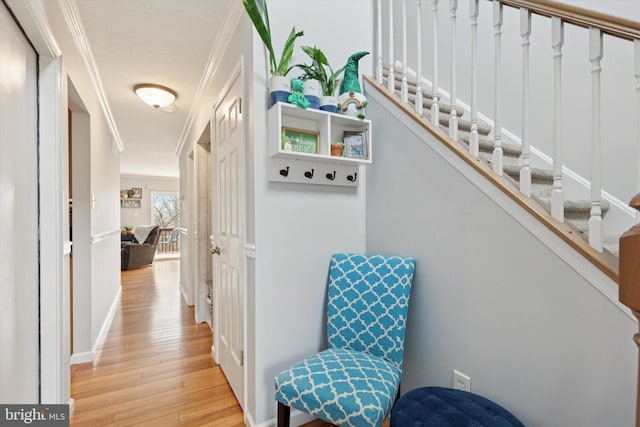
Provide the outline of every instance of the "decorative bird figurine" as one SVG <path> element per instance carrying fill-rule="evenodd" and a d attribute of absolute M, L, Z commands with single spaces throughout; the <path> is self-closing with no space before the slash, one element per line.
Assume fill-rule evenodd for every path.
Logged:
<path fill-rule="evenodd" d="M 344 78 L 341 84 L 341 94 L 338 98 L 338 108 L 341 113 L 362 119 L 365 117 L 364 110 L 366 106 L 366 98 L 361 92 L 359 78 L 358 61 L 370 52 L 362 51 L 353 54 L 349 57 L 344 70 Z"/>

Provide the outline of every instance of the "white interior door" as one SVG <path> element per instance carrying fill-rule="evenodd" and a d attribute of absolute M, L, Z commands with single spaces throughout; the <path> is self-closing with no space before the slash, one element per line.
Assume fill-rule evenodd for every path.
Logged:
<path fill-rule="evenodd" d="M 215 330 L 218 361 L 241 406 L 244 405 L 244 284 L 245 279 L 243 250 L 245 234 L 244 213 L 244 160 L 241 91 L 241 73 L 237 73 L 230 82 L 226 93 L 215 109 L 214 116 L 215 129 L 214 134 L 215 154 L 212 166 L 212 176 L 215 176 L 214 218 L 212 242 L 212 248 L 214 275 L 214 293 L 217 297 L 214 303 L 215 317 L 218 321 Z"/>
<path fill-rule="evenodd" d="M 38 126 L 37 113 L 37 55 L 5 7 L 0 1 L 0 237 L 0 332 L 0 400 L 3 404 L 20 403 L 39 403 L 39 374 L 40 370 L 39 325 L 38 195 L 37 130 Z"/>

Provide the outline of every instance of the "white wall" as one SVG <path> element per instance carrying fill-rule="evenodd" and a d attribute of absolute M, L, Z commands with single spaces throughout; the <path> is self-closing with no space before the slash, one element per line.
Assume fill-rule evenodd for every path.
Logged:
<path fill-rule="evenodd" d="M 43 16 L 50 27 L 51 34 L 62 53 L 64 71 L 76 90 L 90 118 L 89 141 L 90 147 L 88 175 L 83 178 L 89 183 L 90 226 L 88 235 L 79 236 L 74 232 L 74 240 L 82 238 L 84 244 L 90 246 L 91 258 L 90 284 L 74 282 L 74 286 L 90 286 L 91 292 L 90 310 L 86 305 L 82 308 L 90 313 L 91 346 L 93 346 L 104 323 L 114 300 L 120 288 L 119 268 L 120 264 L 118 231 L 120 226 L 119 209 L 119 151 L 113 139 L 91 79 L 82 56 L 70 32 L 59 4 L 52 2 L 41 2 Z M 74 244 L 74 253 L 78 252 Z"/>
<path fill-rule="evenodd" d="M 120 189 L 142 188 L 141 208 L 120 208 L 120 223 L 121 227 L 128 225 L 134 226 L 139 225 L 147 225 L 152 223 L 152 207 L 151 192 L 179 192 L 180 186 L 179 178 L 169 177 L 138 176 L 134 175 L 120 175 Z"/>
<path fill-rule="evenodd" d="M 73 355 L 91 352 L 94 342 L 92 336 L 92 285 L 91 214 L 91 202 L 90 153 L 91 149 L 90 138 L 90 115 L 76 107 L 71 115 L 72 125 L 70 131 L 72 156 L 72 163 L 71 172 L 73 204 L 72 214 L 73 268 L 72 302 L 73 314 Z M 70 98 L 80 98 L 73 85 L 70 81 L 68 85 Z"/>
<path fill-rule="evenodd" d="M 639 190 L 637 153 L 638 149 L 636 130 L 637 113 L 633 66 L 632 43 L 605 35 L 602 68 L 602 188 L 626 204 Z M 563 161 L 565 166 L 587 180 L 591 180 L 591 73 L 591 65 L 589 61 L 588 30 L 565 24 L 564 44 L 562 62 L 562 121 Z M 551 20 L 533 14 L 530 42 L 530 103 L 530 144 L 548 156 L 552 157 L 553 79 L 553 51 L 551 45 Z M 502 33 L 502 128 L 521 138 L 521 93 L 522 55 L 519 10 L 505 6 Z M 492 21 L 492 2 L 480 1 L 478 24 L 478 108 L 480 113 L 494 119 L 494 33 Z M 457 98 L 466 103 L 470 103 L 471 70 L 469 0 L 459 1 L 457 16 L 456 50 L 457 70 Z M 446 91 L 451 91 L 450 22 L 448 3 L 440 2 L 438 20 L 439 86 Z M 637 1 L 579 1 L 566 2 L 633 19 L 639 17 Z M 423 74 L 431 81 L 433 66 L 433 46 L 431 1 L 423 3 Z M 408 66 L 416 70 L 416 36 L 410 36 L 408 40 Z M 605 234 L 616 234 L 632 225 L 632 218 L 625 217 L 621 226 L 605 224 Z M 416 2 L 408 2 L 408 20 L 409 34 L 415 34 Z M 588 199 L 589 191 L 567 181 L 566 191 Z M 398 32 L 401 28 L 401 2 L 397 2 L 394 12 L 394 25 Z M 388 63 L 387 21 L 383 20 L 385 39 L 383 50 L 384 63 Z M 396 60 L 402 58 L 401 39 L 397 33 L 394 44 Z M 387 7 L 383 16 L 389 16 Z"/>
<path fill-rule="evenodd" d="M 409 310 L 402 392 L 426 385 L 451 386 L 453 368 L 471 376 L 472 391 L 494 400 L 509 409 L 527 426 L 589 427 L 633 425 L 635 412 L 637 349 L 632 339 L 638 325 L 504 210 L 477 188 L 474 182 L 483 180 L 483 176 L 469 179 L 456 170 L 376 102 L 369 102 L 368 116 L 375 123 L 385 123 L 376 127 L 374 147 L 377 161 L 367 169 L 367 251 L 410 255 L 416 257 L 416 270 Z M 546 229 L 549 239 L 559 240 Z"/>
<path fill-rule="evenodd" d="M 249 408 L 256 424 L 275 417 L 273 378 L 279 372 L 304 357 L 323 348 L 325 344 L 325 292 L 330 254 L 340 251 L 363 251 L 365 247 L 365 182 L 355 189 L 277 183 L 268 181 L 268 144 L 276 142 L 267 140 L 267 98 L 266 79 L 268 72 L 264 48 L 256 33 L 254 39 L 253 115 L 250 125 L 252 129 L 255 197 L 255 237 L 256 253 L 253 289 L 249 288 L 252 311 L 249 325 L 250 341 L 249 348 L 253 348 L 254 391 Z M 298 47 L 302 45 L 317 46 L 323 50 L 334 68 L 342 67 L 353 52 L 373 49 L 373 3 L 367 0 L 344 2 L 275 0 L 269 2 L 270 18 L 276 52 L 280 50 L 283 42 L 293 26 L 306 33 L 299 41 L 292 63 L 307 62 L 305 54 Z M 360 61 L 360 73 L 371 74 L 371 55 Z"/>

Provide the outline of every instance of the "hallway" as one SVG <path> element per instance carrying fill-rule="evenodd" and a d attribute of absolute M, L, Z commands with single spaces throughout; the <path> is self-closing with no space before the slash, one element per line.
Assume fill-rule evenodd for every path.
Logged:
<path fill-rule="evenodd" d="M 186 306 L 179 290 L 179 260 L 154 262 L 153 266 L 122 272 L 122 297 L 105 341 L 98 351 L 94 362 L 72 366 L 72 396 L 75 400 L 75 410 L 70 422 L 74 426 L 134 425 L 139 426 L 212 426 L 221 427 L 244 426 L 242 412 L 220 368 L 213 363 L 211 356 L 212 334 L 207 324 L 194 324 L 194 308 Z"/>

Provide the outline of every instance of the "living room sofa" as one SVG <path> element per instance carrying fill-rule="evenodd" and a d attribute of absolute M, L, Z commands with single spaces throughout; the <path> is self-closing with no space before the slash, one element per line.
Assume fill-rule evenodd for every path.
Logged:
<path fill-rule="evenodd" d="M 156 251 L 160 235 L 160 227 L 155 225 L 151 230 L 143 243 L 137 243 L 137 241 L 125 242 L 121 242 L 121 271 L 137 268 L 152 264 Z"/>

